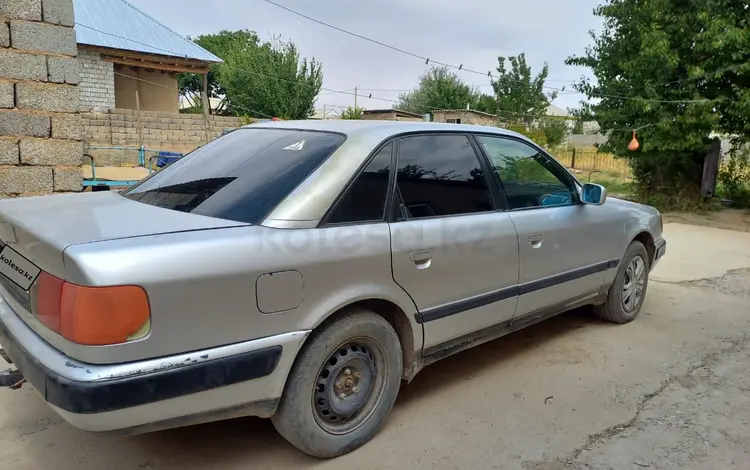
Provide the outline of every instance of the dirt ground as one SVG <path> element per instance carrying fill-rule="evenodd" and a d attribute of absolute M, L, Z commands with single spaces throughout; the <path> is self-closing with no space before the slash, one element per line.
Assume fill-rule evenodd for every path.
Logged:
<path fill-rule="evenodd" d="M 567 469 L 750 469 L 750 233 L 670 222 L 664 229 L 669 242 L 667 255 L 652 274 L 643 311 L 635 323 L 619 326 L 599 322 L 585 310 L 574 311 L 430 366 L 403 388 L 391 418 L 376 439 L 353 453 L 331 461 L 314 460 L 298 452 L 281 439 L 267 420 L 246 418 L 126 438 L 114 438 L 76 431 L 48 409 L 29 386 L 15 392 L 0 388 L 0 467 L 17 470 L 130 469 L 345 469 L 492 468 L 536 470 Z"/>
<path fill-rule="evenodd" d="M 664 223 L 675 223 L 688 224 L 739 231 L 750 232 L 750 210 L 722 210 L 724 211 L 707 212 L 699 214 L 687 212 L 664 213 Z"/>

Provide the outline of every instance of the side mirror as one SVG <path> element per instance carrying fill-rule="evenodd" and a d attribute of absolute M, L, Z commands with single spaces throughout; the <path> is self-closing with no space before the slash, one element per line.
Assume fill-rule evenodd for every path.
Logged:
<path fill-rule="evenodd" d="M 601 205 L 606 201 L 607 195 L 607 191 L 602 185 L 590 183 L 583 184 L 581 191 L 581 200 L 584 204 Z"/>

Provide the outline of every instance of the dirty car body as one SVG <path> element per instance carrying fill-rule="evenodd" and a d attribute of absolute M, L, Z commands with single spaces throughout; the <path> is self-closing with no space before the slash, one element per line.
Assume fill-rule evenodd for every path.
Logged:
<path fill-rule="evenodd" d="M 140 432 L 242 415 L 273 416 L 314 334 L 356 306 L 385 318 L 398 337 L 401 379 L 409 380 L 426 364 L 580 305 L 603 305 L 620 272 L 632 306 L 639 309 L 646 286 L 638 292 L 635 275 L 650 270 L 665 251 L 660 214 L 650 207 L 607 197 L 603 188 L 582 185 L 543 150 L 521 135 L 495 128 L 428 123 L 307 121 L 262 123 L 231 131 L 125 191 L 35 197 L 0 202 L 0 248 L 7 262 L 0 270 L 0 344 L 19 371 L 56 412 L 75 426 L 86 430 Z M 641 267 L 621 264 L 634 242 L 645 247 Z M 307 450 L 311 453 L 332 456 L 337 452 Z"/>

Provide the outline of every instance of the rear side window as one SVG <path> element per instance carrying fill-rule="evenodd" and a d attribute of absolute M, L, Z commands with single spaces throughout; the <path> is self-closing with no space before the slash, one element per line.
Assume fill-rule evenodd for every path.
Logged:
<path fill-rule="evenodd" d="M 377 221 L 383 220 L 386 200 L 388 189 L 391 159 L 393 144 L 389 143 L 381 149 L 375 155 L 347 192 L 329 219 L 329 223 L 343 223 Z"/>
<path fill-rule="evenodd" d="M 333 153 L 346 139 L 341 134 L 283 129 L 242 128 L 225 135 L 209 143 L 135 185 L 122 193 L 124 197 L 143 203 L 178 211 L 254 224 L 260 223 L 266 215 Z"/>
<path fill-rule="evenodd" d="M 475 213 L 494 210 L 494 205 L 487 181 L 476 154 L 466 136 L 445 134 L 446 135 L 426 135 L 401 138 L 399 146 L 397 184 L 408 216 L 410 219 Z"/>

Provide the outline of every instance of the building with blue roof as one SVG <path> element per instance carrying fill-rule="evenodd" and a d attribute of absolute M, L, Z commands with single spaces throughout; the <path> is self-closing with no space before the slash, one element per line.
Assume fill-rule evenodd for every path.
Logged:
<path fill-rule="evenodd" d="M 179 112 L 177 76 L 181 71 L 206 75 L 211 64 L 222 62 L 219 58 L 140 10 L 124 0 L 73 0 L 80 69 L 79 85 L 81 110 L 105 112 L 111 108 L 139 109 L 143 111 Z"/>

